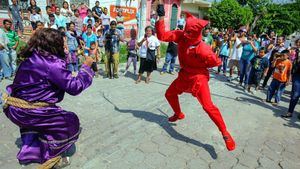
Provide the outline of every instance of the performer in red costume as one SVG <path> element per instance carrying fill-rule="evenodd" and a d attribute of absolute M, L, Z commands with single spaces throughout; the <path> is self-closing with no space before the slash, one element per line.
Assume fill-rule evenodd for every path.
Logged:
<path fill-rule="evenodd" d="M 221 114 L 219 110 L 212 102 L 208 85 L 209 77 L 209 73 L 208 68 L 214 67 L 220 65 L 221 61 L 215 54 L 209 46 L 202 41 L 202 30 L 208 23 L 208 21 L 199 19 L 186 12 L 186 24 L 184 30 L 165 31 L 164 16 L 164 9 L 163 0 L 161 0 L 157 8 L 157 12 L 160 17 L 156 24 L 157 37 L 160 40 L 168 42 L 174 42 L 178 44 L 178 54 L 180 66 L 180 71 L 176 80 L 174 80 L 167 90 L 165 96 L 172 108 L 175 114 L 168 119 L 171 123 L 184 118 L 185 116 L 180 107 L 178 96 L 184 92 L 190 93 L 197 98 L 200 103 L 209 116 L 217 126 L 223 136 L 227 148 L 230 152 L 235 149 L 235 143 L 229 132 L 227 130 Z"/>

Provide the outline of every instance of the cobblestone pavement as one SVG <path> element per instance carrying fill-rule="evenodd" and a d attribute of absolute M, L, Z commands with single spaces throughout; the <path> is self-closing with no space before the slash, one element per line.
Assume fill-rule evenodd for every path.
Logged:
<path fill-rule="evenodd" d="M 64 109 L 76 112 L 80 119 L 83 130 L 79 140 L 76 145 L 77 150 L 68 169 L 205 169 L 253 169 L 257 168 L 274 169 L 300 169 L 300 123 L 295 116 L 292 120 L 281 119 L 280 114 L 285 112 L 289 99 L 288 91 L 284 94 L 282 103 L 277 107 L 261 102 L 261 98 L 265 98 L 265 94 L 258 91 L 255 95 L 244 92 L 242 88 L 237 86 L 236 82 L 228 83 L 225 77 L 217 76 L 212 73 L 210 83 L 213 101 L 221 111 L 229 129 L 236 140 L 237 148 L 234 152 L 227 152 L 220 133 L 196 100 L 189 93 L 179 96 L 183 111 L 187 118 L 175 124 L 167 123 L 167 117 L 173 114 L 170 107 L 164 97 L 164 92 L 175 77 L 169 74 L 161 75 L 155 71 L 150 84 L 141 83 L 137 85 L 133 82 L 135 78 L 129 71 L 127 76 L 114 80 L 98 78 L 94 80 L 93 85 L 86 91 L 77 97 L 67 95 L 61 105 Z M 16 160 L 16 156 L 20 142 L 18 128 L 14 125 L 1 112 L 0 117 L 0 169 L 6 169 L 33 168 L 37 165 L 20 166 Z M 1 84 L 2 91 L 9 82 L 4 80 Z M 299 107 L 295 110 L 299 112 Z"/>

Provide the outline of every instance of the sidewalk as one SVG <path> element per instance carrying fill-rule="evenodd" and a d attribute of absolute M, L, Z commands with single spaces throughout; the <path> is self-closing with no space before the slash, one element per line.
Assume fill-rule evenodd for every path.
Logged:
<path fill-rule="evenodd" d="M 237 148 L 233 153 L 227 151 L 220 133 L 196 100 L 189 94 L 180 95 L 181 107 L 187 118 L 174 124 L 168 123 L 167 118 L 173 114 L 170 107 L 164 97 L 165 90 L 176 77 L 168 74 L 162 75 L 154 71 L 150 84 L 134 84 L 135 78 L 130 71 L 127 76 L 112 80 L 99 78 L 95 79 L 92 86 L 86 91 L 77 97 L 66 95 L 64 100 L 60 105 L 67 110 L 76 112 L 80 119 L 83 130 L 77 143 L 77 152 L 72 158 L 72 164 L 67 169 L 247 169 L 261 168 L 270 169 L 300 169 L 300 121 L 295 117 L 291 120 L 284 120 L 279 116 L 287 110 L 289 95 L 284 94 L 282 103 L 277 107 L 261 102 L 261 98 L 265 98 L 265 94 L 260 92 L 255 95 L 245 93 L 242 88 L 238 87 L 236 82 L 228 83 L 225 77 L 211 74 L 210 86 L 214 103 L 219 107 L 229 130 L 236 140 Z M 0 145 L 0 169 L 17 169 L 22 167 L 17 163 L 16 156 L 20 142 L 19 129 L 6 118 L 4 114 L 0 112 L 0 130 L 1 134 Z M 1 85 L 0 89 L 3 90 L 8 81 L 4 81 Z M 29 165 L 21 169 L 32 168 L 37 165 Z M 299 107 L 296 107 L 296 112 L 299 112 Z"/>

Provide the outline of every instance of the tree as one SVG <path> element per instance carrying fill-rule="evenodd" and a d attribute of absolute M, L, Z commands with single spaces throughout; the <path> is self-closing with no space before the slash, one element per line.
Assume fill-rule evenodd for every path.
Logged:
<path fill-rule="evenodd" d="M 255 27 L 257 22 L 261 17 L 267 13 L 267 6 L 272 2 L 269 0 L 237 0 L 242 6 L 246 6 L 250 7 L 254 16 L 254 19 L 252 23 L 250 29 L 250 33 Z"/>
<path fill-rule="evenodd" d="M 243 7 L 235 0 L 224 0 L 220 2 L 214 2 L 208 12 L 208 16 L 211 21 L 211 26 L 216 27 L 222 29 L 226 29 L 230 27 L 237 29 L 242 25 L 246 25 L 250 23 L 253 19 L 253 14 L 251 8 L 247 6 Z"/>
<path fill-rule="evenodd" d="M 265 32 L 268 30 L 274 30 L 277 34 L 282 35 L 289 35 L 296 31 L 300 30 L 299 22 L 300 18 L 300 0 L 297 0 L 296 2 L 288 4 L 271 4 L 267 6 L 267 10 L 268 12 L 263 15 L 260 20 L 257 21 L 257 25 L 254 30 L 254 31 L 258 33 Z"/>

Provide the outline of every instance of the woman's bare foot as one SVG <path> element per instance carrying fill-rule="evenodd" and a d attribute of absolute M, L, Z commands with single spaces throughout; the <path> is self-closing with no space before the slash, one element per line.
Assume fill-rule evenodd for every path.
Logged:
<path fill-rule="evenodd" d="M 148 76 L 145 81 L 145 83 L 149 84 L 150 80 L 150 78 Z"/>

